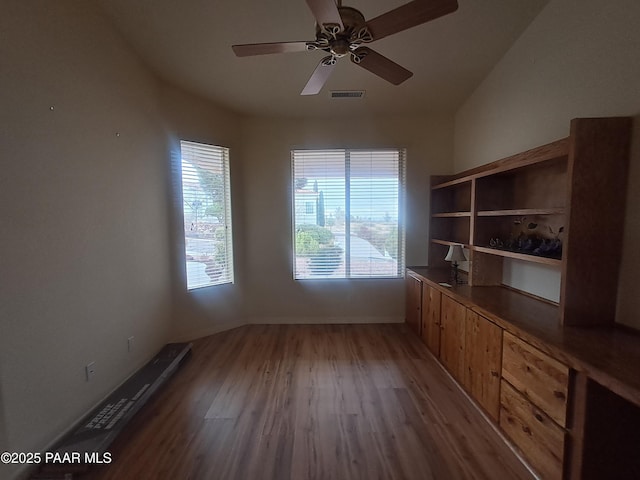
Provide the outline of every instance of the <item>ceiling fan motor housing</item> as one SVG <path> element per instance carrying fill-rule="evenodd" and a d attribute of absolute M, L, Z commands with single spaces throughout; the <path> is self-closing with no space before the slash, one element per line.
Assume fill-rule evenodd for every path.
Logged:
<path fill-rule="evenodd" d="M 332 24 L 316 25 L 316 41 L 312 42 L 308 45 L 309 49 L 320 49 L 329 53 L 333 56 L 339 58 L 343 57 L 351 53 L 363 43 L 371 42 L 373 38 L 366 25 L 365 19 L 361 12 L 351 7 L 337 7 L 344 27 L 342 30 L 339 25 Z"/>

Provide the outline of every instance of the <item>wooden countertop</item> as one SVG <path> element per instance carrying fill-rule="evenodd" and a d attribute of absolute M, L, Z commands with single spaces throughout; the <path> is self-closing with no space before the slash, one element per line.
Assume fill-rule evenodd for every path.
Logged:
<path fill-rule="evenodd" d="M 554 305 L 501 286 L 475 286 L 461 285 L 446 287 L 438 284 L 449 281 L 449 270 L 424 267 L 408 267 L 408 271 L 438 290 L 459 302 L 576 370 L 584 373 L 590 378 L 640 407 L 640 333 L 623 327 L 615 328 L 593 327 L 562 327 L 559 323 L 559 308 Z"/>

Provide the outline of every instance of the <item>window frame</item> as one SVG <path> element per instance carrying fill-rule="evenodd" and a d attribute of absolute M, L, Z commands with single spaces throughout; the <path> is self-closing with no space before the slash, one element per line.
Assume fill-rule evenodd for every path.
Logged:
<path fill-rule="evenodd" d="M 185 287 L 188 292 L 203 288 L 234 284 L 235 280 L 231 195 L 230 152 L 228 147 L 214 144 L 181 139 L 178 162 L 178 181 L 180 186 L 179 205 L 181 215 L 183 247 L 182 249 Z M 216 266 L 218 253 L 202 256 L 203 260 L 195 261 L 195 263 L 204 263 L 205 271 L 208 281 L 190 283 L 189 268 L 189 259 L 193 257 L 188 251 L 189 238 L 187 232 L 187 222 L 188 214 L 187 209 L 189 205 L 185 191 L 185 162 L 191 165 L 190 171 L 186 176 L 190 182 L 192 189 L 203 189 L 202 184 L 203 180 L 196 165 L 198 163 L 201 170 L 207 167 L 213 170 L 219 170 L 222 184 L 222 191 L 218 200 L 222 205 L 222 211 L 220 215 L 208 215 L 216 219 L 212 226 L 219 222 L 221 216 L 223 220 L 221 225 L 214 228 L 212 236 L 205 235 L 203 240 L 212 242 L 216 248 L 224 247 L 224 262 L 219 278 L 212 278 L 220 268 Z M 210 206 L 215 206 L 217 200 L 210 200 Z M 198 229 L 198 214 L 196 213 L 196 229 Z M 218 235 L 217 231 L 224 228 L 223 234 Z M 203 152 L 202 157 L 196 152 Z M 197 180 L 193 173 L 197 172 Z M 211 273 L 206 271 L 212 269 Z M 201 193 L 206 196 L 206 192 Z M 213 196 L 213 192 L 208 193 Z"/>
<path fill-rule="evenodd" d="M 319 280 L 323 281 L 328 280 L 338 281 L 343 280 L 375 280 L 404 279 L 406 267 L 406 230 L 405 225 L 406 177 L 406 168 L 407 158 L 406 147 L 383 147 L 381 148 L 343 148 L 313 149 L 295 148 L 291 149 L 291 169 L 292 215 L 291 220 L 292 232 L 293 280 L 298 281 Z M 345 213 L 345 245 L 344 254 L 345 272 L 343 276 L 325 276 L 319 275 L 299 276 L 297 269 L 296 225 L 296 152 L 311 152 L 315 153 L 330 152 L 344 152 L 345 156 L 344 175 L 345 191 L 344 195 Z M 353 152 L 362 153 L 372 153 L 390 152 L 398 156 L 398 168 L 397 172 L 398 192 L 397 220 L 395 225 L 397 229 L 397 246 L 396 273 L 392 275 L 366 275 L 359 273 L 354 273 L 350 265 L 353 252 L 351 248 L 351 222 L 351 205 L 354 201 L 350 191 L 351 175 L 350 157 Z"/>

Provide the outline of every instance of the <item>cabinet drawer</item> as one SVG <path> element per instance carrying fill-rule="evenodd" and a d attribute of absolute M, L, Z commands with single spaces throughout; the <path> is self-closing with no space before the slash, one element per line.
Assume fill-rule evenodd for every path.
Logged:
<path fill-rule="evenodd" d="M 566 420 L 569 368 L 532 346 L 522 341 L 506 331 L 504 335 L 502 366 L 502 377 L 544 411 L 561 426 L 566 426 Z"/>
<path fill-rule="evenodd" d="M 541 410 L 535 406 L 503 379 L 501 383 L 500 406 L 500 427 L 520 450 L 538 473 L 545 479 L 562 479 L 565 439 L 565 431 L 557 425 Z"/>

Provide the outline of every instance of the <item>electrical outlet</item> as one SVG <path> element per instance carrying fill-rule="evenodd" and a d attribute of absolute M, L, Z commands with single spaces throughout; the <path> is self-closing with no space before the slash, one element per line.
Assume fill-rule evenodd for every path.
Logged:
<path fill-rule="evenodd" d="M 86 365 L 85 370 L 86 368 L 86 381 L 89 382 L 94 378 L 96 372 L 95 367 L 95 362 L 90 362 L 90 363 Z"/>
<path fill-rule="evenodd" d="M 133 351 L 135 338 L 134 336 L 130 336 L 127 340 L 127 342 L 128 352 L 129 352 Z"/>

